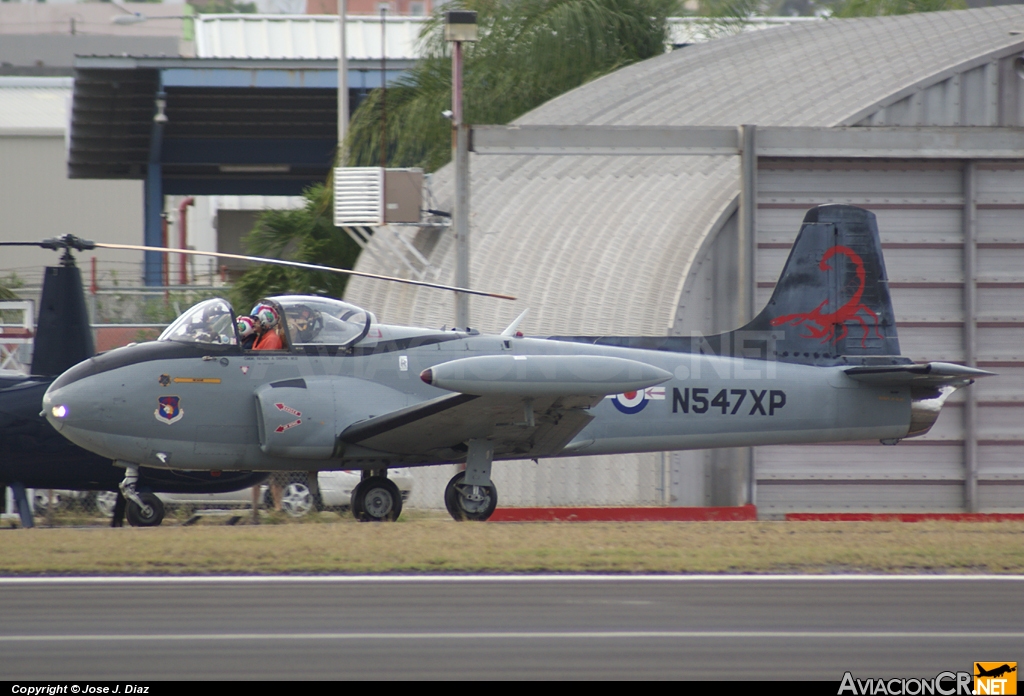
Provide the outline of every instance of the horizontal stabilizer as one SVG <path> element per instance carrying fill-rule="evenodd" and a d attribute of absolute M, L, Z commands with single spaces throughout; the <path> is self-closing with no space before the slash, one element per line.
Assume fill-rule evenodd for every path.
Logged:
<path fill-rule="evenodd" d="M 670 380 L 672 374 L 660 368 L 630 359 L 602 356 L 560 355 L 517 355 L 508 354 L 464 358 L 442 363 L 421 372 L 421 379 L 428 384 L 452 391 L 476 395 L 500 394 L 525 397 L 544 396 L 602 396 L 640 390 Z"/>
<path fill-rule="evenodd" d="M 966 384 L 980 377 L 993 376 L 995 373 L 956 364 L 936 362 L 921 364 L 874 366 L 859 366 L 846 369 L 845 374 L 852 379 L 869 384 L 899 386 L 905 385 L 914 386 L 939 386 L 947 384 Z"/>

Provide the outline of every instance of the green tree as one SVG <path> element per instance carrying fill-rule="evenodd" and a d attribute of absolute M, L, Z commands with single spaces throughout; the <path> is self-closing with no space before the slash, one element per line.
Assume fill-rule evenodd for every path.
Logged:
<path fill-rule="evenodd" d="M 465 45 L 463 71 L 466 121 L 480 124 L 504 124 L 560 94 L 621 67 L 663 53 L 667 34 L 667 17 L 676 0 L 453 0 L 443 8 L 477 10 L 481 41 Z M 432 172 L 449 161 L 451 152 L 451 125 L 440 113 L 451 108 L 451 68 L 450 45 L 443 39 L 443 16 L 437 13 L 425 27 L 421 37 L 426 55 L 409 73 L 387 89 L 386 104 L 381 89 L 371 93 L 354 113 L 347 142 L 350 166 L 380 166 L 381 158 L 382 111 L 386 113 L 387 166 L 418 166 Z"/>
<path fill-rule="evenodd" d="M 444 8 L 477 10 L 482 40 L 467 47 L 464 71 L 467 119 L 474 123 L 503 124 L 563 92 L 623 66 L 662 53 L 667 35 L 666 19 L 676 0 L 454 0 Z M 443 38 L 443 19 L 439 13 L 427 24 L 421 38 L 427 54 L 398 85 L 387 89 L 387 166 L 420 166 L 433 171 L 450 159 L 451 126 L 440 114 L 451 106 L 451 62 L 448 45 Z M 263 213 L 244 243 L 249 254 L 352 269 L 360 249 L 343 230 L 333 227 L 331 189 L 321 185 L 307 190 L 304 209 Z M 244 312 L 263 296 L 284 293 L 311 293 L 342 297 L 348 276 L 263 265 L 248 270 L 234 286 L 232 297 L 236 310 Z M 353 116 L 348 143 L 351 163 L 358 166 L 380 166 L 382 91 L 372 92 Z"/>
<path fill-rule="evenodd" d="M 244 239 L 245 250 L 251 255 L 291 260 L 340 268 L 352 268 L 361 249 L 342 229 L 333 226 L 332 196 L 329 188 L 318 184 L 303 193 L 307 203 L 300 209 L 265 212 L 260 216 L 254 229 Z M 334 273 L 262 264 L 250 269 L 235 283 L 231 298 L 237 312 L 245 313 L 262 297 L 275 294 L 308 293 L 341 298 L 349 276 Z"/>

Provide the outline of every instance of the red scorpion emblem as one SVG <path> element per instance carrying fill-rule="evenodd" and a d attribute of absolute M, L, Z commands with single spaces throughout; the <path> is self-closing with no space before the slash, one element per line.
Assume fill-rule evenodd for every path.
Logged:
<path fill-rule="evenodd" d="M 866 347 L 866 339 L 870 332 L 870 328 L 858 314 L 864 312 L 871 317 L 875 325 L 874 329 L 879 338 L 884 338 L 878 329 L 878 315 L 861 302 L 865 286 L 866 273 L 861 257 L 848 247 L 837 245 L 827 250 L 819 264 L 819 268 L 823 271 L 833 269 L 828 262 L 832 257 L 840 254 L 844 255 L 854 264 L 859 285 L 850 300 L 833 312 L 826 313 L 822 311 L 828 303 L 828 298 L 810 312 L 789 314 L 772 319 L 770 325 L 775 326 L 791 323 L 795 325 L 804 325 L 810 333 L 802 335 L 802 338 L 819 338 L 821 343 L 843 339 L 848 333 L 846 322 L 851 319 L 857 321 L 864 329 L 862 340 L 862 347 Z M 837 336 L 837 325 L 840 331 Z"/>

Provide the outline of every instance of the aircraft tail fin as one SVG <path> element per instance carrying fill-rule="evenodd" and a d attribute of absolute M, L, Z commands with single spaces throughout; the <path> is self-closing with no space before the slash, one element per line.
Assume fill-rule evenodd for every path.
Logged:
<path fill-rule="evenodd" d="M 758 316 L 740 331 L 771 331 L 775 337 L 774 346 L 775 358 L 782 361 L 818 364 L 835 361 L 839 357 L 875 356 L 900 356 L 900 351 L 888 283 L 875 215 L 866 209 L 845 205 L 823 205 L 809 210 L 770 300 Z"/>
<path fill-rule="evenodd" d="M 865 365 L 910 364 L 910 359 L 901 357 L 889 287 L 875 215 L 868 210 L 848 205 L 822 205 L 809 210 L 767 306 L 750 323 L 737 330 L 710 336 L 629 337 L 607 336 L 556 336 L 552 338 L 598 344 L 679 352 L 698 352 L 812 365 Z"/>

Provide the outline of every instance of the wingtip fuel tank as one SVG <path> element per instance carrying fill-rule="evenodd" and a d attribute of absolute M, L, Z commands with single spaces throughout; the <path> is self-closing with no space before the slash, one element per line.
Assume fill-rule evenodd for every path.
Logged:
<path fill-rule="evenodd" d="M 436 365 L 423 371 L 420 376 L 424 382 L 443 389 L 474 395 L 481 395 L 502 393 L 524 396 L 600 396 L 634 391 L 660 384 L 672 378 L 671 373 L 658 367 L 630 359 L 605 356 L 554 355 L 517 355 L 509 354 L 463 358 Z"/>

